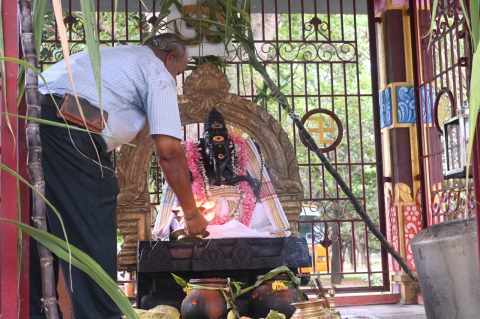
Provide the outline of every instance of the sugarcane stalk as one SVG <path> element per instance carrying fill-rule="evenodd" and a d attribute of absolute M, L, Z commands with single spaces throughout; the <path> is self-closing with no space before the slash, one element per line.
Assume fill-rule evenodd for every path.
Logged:
<path fill-rule="evenodd" d="M 294 112 L 292 108 L 288 108 L 288 114 L 298 129 L 300 135 L 302 135 L 312 151 L 317 155 L 326 169 L 335 180 L 349 200 L 352 204 L 355 210 L 367 226 L 372 233 L 399 264 L 408 276 L 415 281 L 419 281 L 417 276 L 402 257 L 388 241 L 375 225 L 344 180 L 329 161 L 308 132 L 307 130 Z M 261 70 L 256 70 L 261 73 L 262 77 L 266 84 L 272 92 L 275 98 L 279 100 L 282 107 L 286 108 L 288 104 L 284 96 L 273 83 L 266 73 L 262 73 Z M 250 63 L 255 67 L 258 62 L 256 63 Z"/>
<path fill-rule="evenodd" d="M 40 128 L 39 123 L 27 119 L 26 124 L 26 134 L 28 151 L 27 160 L 28 171 L 30 182 L 37 191 L 44 196 L 45 192 L 45 181 L 41 163 L 42 151 L 40 136 Z M 42 299 L 47 319 L 58 319 L 59 317 L 57 308 L 56 291 L 53 266 L 53 259 L 52 254 L 48 248 L 37 242 L 41 266 L 42 288 Z M 24 60 L 37 68 L 37 57 L 32 27 L 32 17 L 30 7 L 30 1 L 26 0 L 20 0 L 20 34 Z M 27 106 L 26 117 L 41 119 L 41 112 L 40 95 L 38 89 L 38 78 L 36 73 L 29 68 L 25 68 L 25 97 Z M 43 231 L 47 231 L 46 208 L 45 203 L 39 195 L 32 191 L 32 218 L 36 228 Z M 41 34 L 42 30 L 36 30 Z"/>

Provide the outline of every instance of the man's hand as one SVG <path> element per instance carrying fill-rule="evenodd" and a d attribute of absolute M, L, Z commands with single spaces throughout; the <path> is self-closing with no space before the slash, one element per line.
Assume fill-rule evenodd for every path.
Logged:
<path fill-rule="evenodd" d="M 203 233 L 208 225 L 209 223 L 204 216 L 200 210 L 195 217 L 194 219 L 188 220 L 184 219 L 185 221 L 185 225 L 184 229 L 187 234 L 193 236 L 199 235 Z"/>
<path fill-rule="evenodd" d="M 193 217 L 197 211 L 195 200 L 191 189 L 190 176 L 188 165 L 183 148 L 179 140 L 173 137 L 165 135 L 154 135 L 157 159 L 162 170 L 163 176 L 174 192 L 184 213 L 187 218 Z M 208 222 L 200 211 L 192 220 L 185 220 L 185 231 L 190 235 L 197 235 L 202 233 L 208 225 Z"/>

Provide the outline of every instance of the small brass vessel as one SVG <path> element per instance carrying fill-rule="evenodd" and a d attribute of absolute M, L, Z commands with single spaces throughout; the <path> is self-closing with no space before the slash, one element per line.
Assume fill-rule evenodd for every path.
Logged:
<path fill-rule="evenodd" d="M 182 243 L 196 245 L 202 242 L 204 238 L 208 237 L 210 234 L 206 229 L 203 233 L 195 236 L 190 235 L 186 234 L 184 229 L 179 229 L 171 233 L 172 238 L 173 238 Z"/>
<path fill-rule="evenodd" d="M 296 310 L 291 318 L 292 319 L 335 319 L 339 318 L 335 315 L 331 315 L 323 306 L 324 299 L 319 299 L 317 300 L 294 303 L 290 304 L 296 308 Z"/>

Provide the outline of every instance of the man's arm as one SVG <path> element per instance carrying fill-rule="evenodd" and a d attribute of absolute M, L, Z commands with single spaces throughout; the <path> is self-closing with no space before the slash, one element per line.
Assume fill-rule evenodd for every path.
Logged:
<path fill-rule="evenodd" d="M 171 136 L 156 134 L 154 137 L 157 160 L 162 170 L 163 175 L 165 179 L 174 192 L 182 208 L 185 217 L 190 218 L 196 214 L 198 215 L 193 220 L 185 220 L 186 229 L 189 235 L 195 235 L 200 234 L 206 229 L 208 222 L 201 213 L 197 214 L 197 210 L 196 205 L 191 188 L 189 169 L 184 150 L 179 140 Z"/>

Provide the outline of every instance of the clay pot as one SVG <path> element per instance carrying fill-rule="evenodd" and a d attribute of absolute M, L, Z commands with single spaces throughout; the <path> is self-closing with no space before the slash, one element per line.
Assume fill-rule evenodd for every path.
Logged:
<path fill-rule="evenodd" d="M 337 318 L 337 316 L 332 316 L 323 306 L 323 299 L 318 299 L 320 300 L 301 302 L 291 304 L 297 309 L 291 318 L 292 319 L 324 319 L 322 318 L 328 319 Z"/>
<path fill-rule="evenodd" d="M 191 289 L 184 300 L 181 307 L 181 314 L 183 319 L 226 319 L 228 314 L 227 303 L 221 292 L 218 290 Z M 226 279 L 210 278 L 204 279 L 193 279 L 189 281 L 190 284 L 216 288 L 220 287 L 225 288 L 228 282 Z"/>
<path fill-rule="evenodd" d="M 287 287 L 287 289 L 282 291 L 274 291 L 272 287 L 272 282 L 277 280 L 290 281 L 290 278 L 286 275 L 281 275 L 275 277 L 268 282 L 270 283 L 264 283 L 255 289 L 249 299 L 248 307 L 249 315 L 255 319 L 260 318 L 266 318 L 270 310 L 274 310 L 285 315 L 287 319 L 292 316 L 295 310 L 290 304 L 302 301 L 302 298 L 294 287 Z"/>

